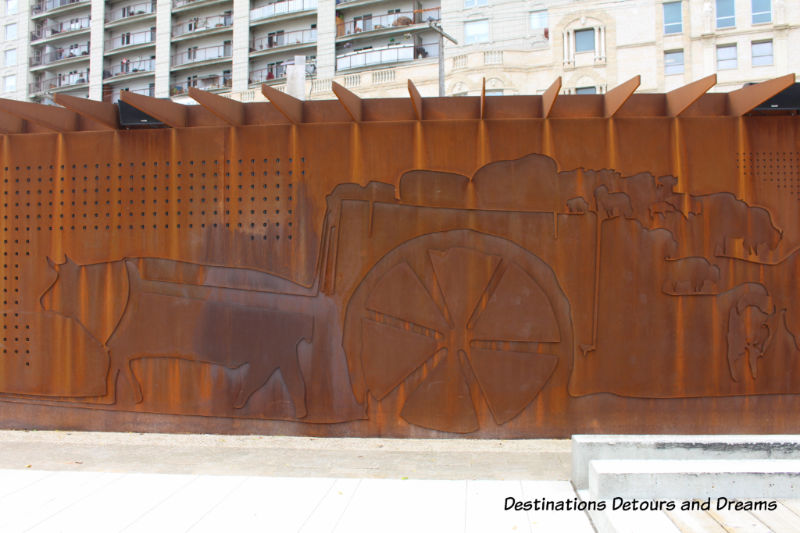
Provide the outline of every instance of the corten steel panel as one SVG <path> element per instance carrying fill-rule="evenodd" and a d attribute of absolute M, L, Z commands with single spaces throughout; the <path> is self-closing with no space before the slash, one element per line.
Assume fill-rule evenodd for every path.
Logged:
<path fill-rule="evenodd" d="M 2 343 L 0 357 L 0 426 L 19 427 L 383 436 L 563 437 L 575 432 L 794 432 L 800 424 L 800 209 L 800 118 L 742 115 L 792 80 L 780 79 L 731 95 L 703 95 L 713 78 L 667 95 L 630 95 L 636 79 L 608 97 L 556 96 L 559 81 L 547 96 L 421 99 L 410 84 L 412 98 L 363 101 L 339 87 L 340 102 L 304 103 L 264 90 L 275 104 L 232 104 L 212 95 L 198 95 L 201 107 L 187 109 L 144 97 L 127 99 L 133 105 L 182 127 L 116 130 L 107 105 L 63 99 L 57 130 L 45 107 L 0 107 L 2 170 Z"/>

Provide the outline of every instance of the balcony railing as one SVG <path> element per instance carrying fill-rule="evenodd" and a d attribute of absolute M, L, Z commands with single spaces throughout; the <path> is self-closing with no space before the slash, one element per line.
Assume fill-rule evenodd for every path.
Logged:
<path fill-rule="evenodd" d="M 57 77 L 36 81 L 30 85 L 30 93 L 39 93 L 55 89 L 64 88 L 88 83 L 89 77 L 89 70 L 87 70 L 58 75 Z"/>
<path fill-rule="evenodd" d="M 286 78 L 287 72 L 287 67 L 294 63 L 293 61 L 286 63 L 280 63 L 269 65 L 265 68 L 256 70 L 250 72 L 248 80 L 249 84 L 262 83 L 268 83 L 277 80 L 282 80 Z M 306 63 L 306 77 L 313 76 L 316 72 L 316 61 L 311 61 Z"/>
<path fill-rule="evenodd" d="M 289 32 L 278 32 L 254 40 L 251 51 L 257 51 L 291 45 L 317 42 L 317 29 L 308 29 Z"/>
<path fill-rule="evenodd" d="M 172 56 L 172 67 L 188 64 L 211 60 L 231 57 L 233 48 L 229 45 L 216 46 L 200 48 L 194 47 L 178 54 Z"/>
<path fill-rule="evenodd" d="M 62 22 L 38 27 L 31 33 L 31 41 L 46 39 L 57 36 L 90 29 L 90 16 Z"/>
<path fill-rule="evenodd" d="M 283 0 L 255 8 L 250 11 L 250 20 L 255 21 L 281 15 L 315 9 L 317 8 L 317 0 Z"/>
<path fill-rule="evenodd" d="M 106 17 L 106 22 L 113 22 L 131 17 L 155 13 L 155 3 L 141 3 L 139 4 L 131 5 L 120 8 L 116 8 L 110 9 Z"/>
<path fill-rule="evenodd" d="M 250 72 L 249 77 L 249 83 L 263 83 L 286 78 L 286 65 L 280 64 Z"/>
<path fill-rule="evenodd" d="M 111 103 L 118 103 L 120 99 L 122 93 L 127 91 L 133 93 L 140 94 L 145 96 L 154 97 L 155 95 L 155 88 L 153 84 L 149 85 L 151 86 L 145 88 L 131 89 L 123 89 L 118 92 L 114 92 L 112 98 Z"/>
<path fill-rule="evenodd" d="M 337 25 L 337 36 L 350 35 L 365 32 L 375 31 L 385 29 L 402 27 L 440 19 L 440 8 L 432 8 L 432 9 L 395 13 L 385 15 L 375 16 L 368 15 L 355 18 L 346 22 L 342 22 Z"/>
<path fill-rule="evenodd" d="M 35 15 L 44 13 L 75 4 L 84 4 L 88 7 L 92 0 L 44 0 L 33 5 L 32 12 Z"/>
<path fill-rule="evenodd" d="M 202 5 L 203 4 L 211 3 L 214 0 L 173 0 L 172 6 L 173 10 L 194 4 Z"/>
<path fill-rule="evenodd" d="M 228 74 L 219 74 L 215 75 L 210 75 L 199 77 L 190 81 L 174 83 L 170 88 L 170 96 L 179 96 L 184 94 L 188 94 L 190 87 L 195 87 L 201 90 L 214 90 L 228 88 L 232 88 L 232 77 Z"/>
<path fill-rule="evenodd" d="M 178 37 L 182 35 L 214 29 L 228 27 L 232 25 L 232 16 L 228 14 L 200 18 L 196 17 L 173 25 L 172 33 L 172 37 Z"/>
<path fill-rule="evenodd" d="M 123 33 L 105 42 L 105 47 L 106 51 L 109 51 L 121 48 L 151 43 L 155 42 L 155 29 L 132 33 Z"/>
<path fill-rule="evenodd" d="M 41 51 L 35 51 L 33 57 L 30 58 L 30 66 L 48 65 L 65 60 L 85 56 L 88 60 L 89 50 L 89 44 L 73 46 L 68 49 L 58 48 L 54 51 L 46 53 L 41 53 Z"/>
<path fill-rule="evenodd" d="M 428 57 L 430 55 L 436 56 L 438 45 L 434 43 L 429 44 L 413 45 L 396 45 L 379 48 L 369 49 L 357 51 L 337 56 L 336 65 L 337 71 L 352 69 L 370 66 L 395 63 Z"/>
<path fill-rule="evenodd" d="M 106 68 L 103 72 L 103 78 L 106 79 L 135 73 L 148 72 L 153 72 L 155 69 L 155 59 L 149 59 L 131 61 L 124 59 L 118 63 Z"/>

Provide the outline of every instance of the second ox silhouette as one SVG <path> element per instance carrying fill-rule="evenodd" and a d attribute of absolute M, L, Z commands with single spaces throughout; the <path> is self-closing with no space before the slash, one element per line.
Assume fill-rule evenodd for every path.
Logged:
<path fill-rule="evenodd" d="M 197 287 L 180 283 L 143 280 L 134 261 L 128 260 L 82 266 L 68 259 L 65 264 L 52 265 L 59 277 L 41 298 L 45 308 L 76 319 L 107 348 L 110 358 L 108 381 L 109 392 L 114 389 L 119 374 L 129 380 L 137 404 L 143 400 L 141 386 L 130 366 L 133 360 L 149 357 L 168 357 L 243 369 L 240 386 L 233 404 L 235 408 L 243 407 L 253 393 L 266 383 L 272 374 L 278 369 L 294 404 L 296 418 L 306 416 L 305 385 L 297 357 L 297 347 L 302 339 L 311 341 L 314 317 L 296 312 L 237 304 L 227 296 L 236 291 L 216 288 L 216 298 L 201 299 L 191 290 Z M 76 298 L 81 293 L 89 299 Z"/>

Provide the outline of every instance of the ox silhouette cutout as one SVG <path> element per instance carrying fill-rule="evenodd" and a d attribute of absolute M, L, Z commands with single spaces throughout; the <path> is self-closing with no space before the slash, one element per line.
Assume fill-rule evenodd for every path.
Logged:
<path fill-rule="evenodd" d="M 135 261 L 128 260 L 92 265 L 78 265 L 67 257 L 66 262 L 60 265 L 51 264 L 59 276 L 41 299 L 45 310 L 54 311 L 77 321 L 106 348 L 110 362 L 107 381 L 107 392 L 119 402 L 126 403 L 116 392 L 119 377 L 126 380 L 135 404 L 141 403 L 144 398 L 141 384 L 133 369 L 132 362 L 146 358 L 173 358 L 237 369 L 238 389 L 230 400 L 234 410 L 243 408 L 252 395 L 278 370 L 293 403 L 296 419 L 306 416 L 305 386 L 297 355 L 299 342 L 312 340 L 313 318 L 307 315 L 243 305 L 225 301 L 225 289 L 221 289 L 223 297 L 213 302 L 188 296 L 183 283 L 144 280 Z M 94 307 L 81 308 L 80 293 L 89 294 L 91 300 L 107 297 L 113 304 L 114 313 L 101 313 Z"/>

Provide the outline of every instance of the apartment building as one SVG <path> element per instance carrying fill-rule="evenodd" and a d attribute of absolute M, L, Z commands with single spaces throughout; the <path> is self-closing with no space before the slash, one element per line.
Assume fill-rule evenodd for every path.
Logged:
<path fill-rule="evenodd" d="M 25 4 L 21 5 L 19 0 L 0 0 L 0 54 L 0 97 L 26 100 L 27 92 L 26 80 L 28 40 L 26 36 L 28 25 L 28 15 Z"/>
<path fill-rule="evenodd" d="M 146 0 L 41 0 L 28 4 L 26 0 L 2 0 L 4 12 L 2 80 L 3 96 L 49 103 L 56 92 L 115 102 L 123 90 L 188 102 L 188 88 L 195 87 L 247 101 L 264 99 L 258 88 L 263 82 L 284 90 L 287 74 L 297 57 L 305 58 L 305 98 L 331 98 L 331 81 L 336 81 L 365 97 L 406 95 L 406 80 L 413 79 L 424 96 L 438 94 L 439 56 L 444 60 L 446 95 L 474 95 L 480 92 L 485 77 L 488 94 L 539 94 L 560 74 L 565 93 L 602 92 L 640 73 L 642 77 L 641 91 L 665 91 L 716 72 L 720 91 L 800 70 L 800 58 L 789 51 L 800 48 L 800 2 L 784 0 Z M 458 43 L 442 40 L 437 26 Z"/>

